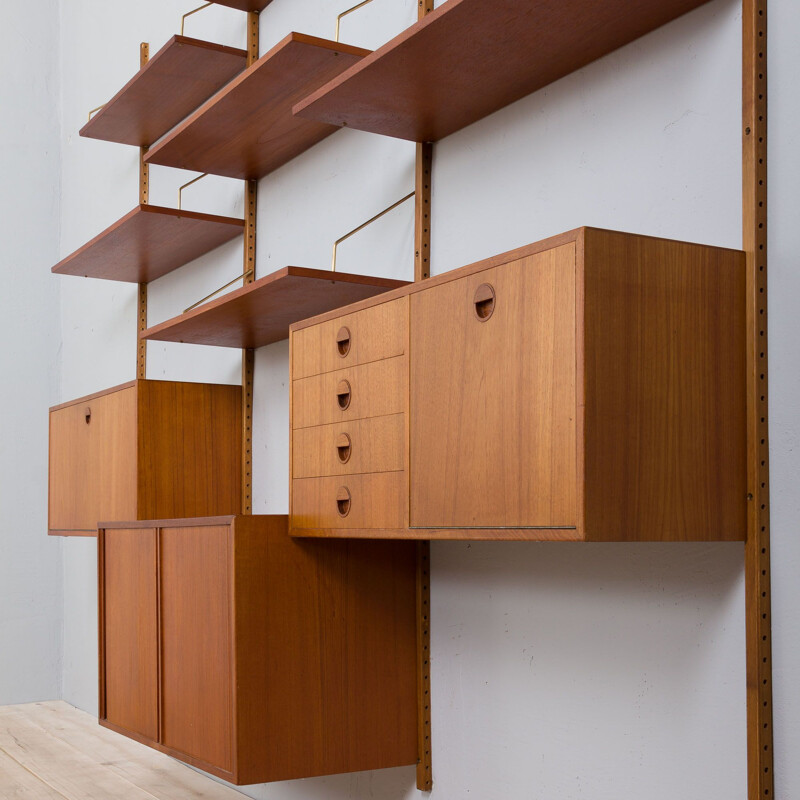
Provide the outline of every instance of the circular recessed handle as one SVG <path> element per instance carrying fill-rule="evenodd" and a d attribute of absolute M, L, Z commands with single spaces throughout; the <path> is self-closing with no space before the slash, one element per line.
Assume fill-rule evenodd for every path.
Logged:
<path fill-rule="evenodd" d="M 352 443 L 349 435 L 345 433 L 340 433 L 336 439 L 336 448 L 339 461 L 343 464 L 348 462 L 351 456 L 352 450 Z"/>
<path fill-rule="evenodd" d="M 91 407 L 87 406 L 84 413 L 85 415 L 85 422 L 87 425 L 90 424 L 91 420 L 92 412 Z"/>
<path fill-rule="evenodd" d="M 342 486 L 338 489 L 336 497 L 337 511 L 339 515 L 344 518 L 349 514 L 351 507 L 351 495 L 348 488 L 346 486 Z"/>
<path fill-rule="evenodd" d="M 342 410 L 346 410 L 350 405 L 352 395 L 351 390 L 351 386 L 347 380 L 341 380 L 337 387 L 336 394 L 338 406 Z"/>
<path fill-rule="evenodd" d="M 336 336 L 337 351 L 341 357 L 345 357 L 349 354 L 351 346 L 351 335 L 350 330 L 346 327 L 341 327 Z"/>
<path fill-rule="evenodd" d="M 483 321 L 487 321 L 492 315 L 494 311 L 496 303 L 495 289 L 488 283 L 483 283 L 476 289 L 473 300 L 475 314 L 478 320 Z"/>

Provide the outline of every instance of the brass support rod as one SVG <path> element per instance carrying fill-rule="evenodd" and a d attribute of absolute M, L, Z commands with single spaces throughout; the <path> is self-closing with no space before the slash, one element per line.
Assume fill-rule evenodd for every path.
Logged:
<path fill-rule="evenodd" d="M 178 196 L 177 209 L 181 211 L 182 205 L 182 194 L 183 190 L 196 183 L 206 177 L 210 173 L 204 173 L 199 176 L 191 180 L 179 187 L 178 192 Z"/>
<path fill-rule="evenodd" d="M 415 192 L 411 192 L 349 232 L 335 241 L 333 245 L 331 271 L 336 272 L 337 252 L 338 245 L 342 243 L 355 234 L 359 232 L 403 203 L 415 196 Z"/>
<path fill-rule="evenodd" d="M 364 6 L 372 2 L 372 0 L 363 0 L 361 2 L 339 14 L 336 19 L 335 36 L 335 41 L 339 43 L 340 29 L 340 25 L 342 18 L 350 14 Z"/>
<path fill-rule="evenodd" d="M 185 22 L 188 17 L 201 11 L 205 9 L 214 4 L 213 2 L 208 2 L 188 12 L 181 17 L 180 35 L 184 36 Z"/>
<path fill-rule="evenodd" d="M 106 104 L 105 103 L 93 109 L 88 112 L 88 117 L 87 121 L 91 121 L 93 115 L 98 112 L 104 108 Z"/>
<path fill-rule="evenodd" d="M 188 307 L 184 311 L 185 314 L 201 305 L 238 281 L 238 280 L 247 278 L 252 272 L 252 270 L 248 270 L 217 289 Z"/>

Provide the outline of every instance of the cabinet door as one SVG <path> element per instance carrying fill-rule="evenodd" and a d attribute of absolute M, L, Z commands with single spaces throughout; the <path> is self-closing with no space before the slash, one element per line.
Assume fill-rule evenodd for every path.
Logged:
<path fill-rule="evenodd" d="M 231 565 L 230 529 L 226 526 L 168 528 L 161 529 L 161 558 L 160 589 L 161 593 L 162 693 L 162 744 L 196 760 L 230 772 L 233 764 L 233 720 Z"/>
<path fill-rule="evenodd" d="M 410 369 L 410 519 L 412 527 L 575 527 L 576 521 L 576 347 L 575 245 L 570 244 L 412 294 L 411 298 Z"/>
<path fill-rule="evenodd" d="M 155 529 L 109 529 L 103 535 L 102 545 L 101 600 L 101 661 L 104 708 L 100 713 L 109 723 L 154 741 L 158 741 L 158 637 L 156 535 Z"/>
<path fill-rule="evenodd" d="M 68 532 L 94 534 L 100 521 L 137 519 L 136 498 L 136 387 L 130 387 L 51 411 L 50 417 L 49 500 L 49 528 L 53 533 Z"/>

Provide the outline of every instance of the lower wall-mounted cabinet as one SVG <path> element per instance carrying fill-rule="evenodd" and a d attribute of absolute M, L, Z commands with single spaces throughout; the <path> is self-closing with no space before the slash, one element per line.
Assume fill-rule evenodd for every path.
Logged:
<path fill-rule="evenodd" d="M 550 539 L 600 541 L 743 540 L 746 534 L 746 490 L 745 255 L 738 251 L 587 228 L 583 228 L 292 326 L 291 338 L 291 534 L 299 536 Z"/>
<path fill-rule="evenodd" d="M 300 541 L 289 538 L 287 516 L 239 516 L 109 524 L 99 530 L 100 723 L 238 785 L 414 764 L 417 759 L 416 557 L 413 542 Z"/>
<path fill-rule="evenodd" d="M 233 514 L 241 512 L 241 386 L 138 380 L 50 409 L 49 500 L 49 533 L 57 535 L 95 535 L 99 520 L 129 520 Z"/>

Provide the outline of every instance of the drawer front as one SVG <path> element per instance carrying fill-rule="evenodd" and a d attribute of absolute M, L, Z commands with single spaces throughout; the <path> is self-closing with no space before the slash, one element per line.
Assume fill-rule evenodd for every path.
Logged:
<path fill-rule="evenodd" d="M 343 368 L 403 355 L 406 351 L 408 335 L 408 297 L 403 297 L 367 309 L 297 331 L 292 334 L 292 378 L 298 379 L 338 370 Z"/>
<path fill-rule="evenodd" d="M 292 483 L 292 510 L 291 525 L 293 529 L 342 528 L 362 529 L 406 528 L 407 484 L 405 471 L 375 474 L 296 479 Z"/>
<path fill-rule="evenodd" d="M 136 497 L 136 387 L 131 387 L 65 407 L 50 412 L 49 485 L 49 527 L 51 531 L 95 532 L 99 521 L 137 518 Z"/>
<path fill-rule="evenodd" d="M 405 412 L 407 403 L 407 360 L 405 356 L 394 358 L 293 381 L 292 388 L 292 425 L 295 429 L 350 421 Z"/>
<path fill-rule="evenodd" d="M 369 473 L 379 473 L 403 470 L 405 465 L 405 414 L 385 416 L 294 430 L 292 444 L 292 474 L 294 478 L 302 478 Z"/>

